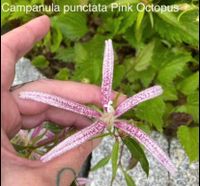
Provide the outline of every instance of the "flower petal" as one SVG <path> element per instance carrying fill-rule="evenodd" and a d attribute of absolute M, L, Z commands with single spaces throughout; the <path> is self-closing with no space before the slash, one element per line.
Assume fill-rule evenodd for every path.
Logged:
<path fill-rule="evenodd" d="M 140 103 L 153 98 L 158 96 L 162 94 L 163 92 L 163 90 L 161 86 L 156 85 L 156 86 L 151 87 L 143 91 L 142 91 L 131 97 L 122 102 L 117 108 L 115 114 L 118 117 L 129 110 L 130 109 L 139 104 Z"/>
<path fill-rule="evenodd" d="M 31 138 L 34 138 L 39 135 L 43 127 L 41 124 L 40 126 L 39 126 L 35 128 L 34 129 L 32 133 Z"/>
<path fill-rule="evenodd" d="M 53 139 L 55 136 L 55 134 L 49 130 L 48 130 L 45 135 L 46 139 Z"/>
<path fill-rule="evenodd" d="M 26 130 L 20 129 L 18 133 L 18 135 L 23 139 L 21 140 L 28 141 L 29 141 L 28 131 Z"/>
<path fill-rule="evenodd" d="M 83 115 L 89 117 L 99 118 L 100 115 L 102 115 L 98 112 L 88 107 L 70 100 L 69 100 L 56 96 L 45 93 L 32 91 L 26 91 L 24 92 L 20 92 L 20 98 L 25 99 L 32 100 L 44 103 L 52 106 L 70 111 Z"/>
<path fill-rule="evenodd" d="M 125 122 L 117 122 L 116 121 L 115 126 L 128 134 L 132 137 L 133 137 L 139 142 L 144 145 L 147 150 L 152 153 L 152 154 L 169 172 L 173 174 L 176 172 L 176 168 L 173 164 L 170 159 L 167 155 L 158 145 L 155 141 L 154 141 L 146 134 L 141 130 L 133 125 L 128 124 Z"/>
<path fill-rule="evenodd" d="M 105 42 L 104 58 L 103 63 L 102 82 L 101 90 L 102 98 L 102 105 L 106 111 L 106 106 L 111 99 L 112 85 L 113 76 L 114 60 L 114 54 L 113 49 L 112 42 L 111 40 L 108 40 L 106 41 Z"/>
<path fill-rule="evenodd" d="M 78 177 L 76 180 L 78 186 L 83 186 L 87 184 L 91 183 L 91 180 L 87 178 L 82 177 Z"/>
<path fill-rule="evenodd" d="M 93 137 L 100 133 L 104 130 L 106 125 L 101 121 L 96 121 L 96 122 L 89 126 L 81 130 L 75 134 L 67 138 L 52 149 L 46 154 L 40 158 L 44 162 L 46 162 L 61 155 L 66 152 L 74 148 L 87 141 Z"/>

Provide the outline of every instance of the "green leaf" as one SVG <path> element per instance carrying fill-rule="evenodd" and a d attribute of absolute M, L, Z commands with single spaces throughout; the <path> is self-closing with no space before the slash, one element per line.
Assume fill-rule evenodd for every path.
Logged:
<path fill-rule="evenodd" d="M 61 42 L 63 38 L 62 39 L 62 34 L 59 28 L 53 25 L 52 26 L 50 39 L 51 37 L 51 39 L 50 43 L 51 41 L 50 50 L 53 54 L 55 52 L 59 49 Z"/>
<path fill-rule="evenodd" d="M 124 65 L 116 65 L 114 69 L 113 85 L 113 89 L 114 89 L 120 85 L 123 78 L 125 74 L 125 69 Z"/>
<path fill-rule="evenodd" d="M 106 17 L 105 14 L 104 14 L 102 22 L 103 22 L 102 28 L 101 26 L 99 29 L 99 31 L 104 32 L 108 32 L 111 34 L 110 38 L 114 37 L 115 35 L 124 34 L 128 28 L 132 26 L 136 20 L 137 14 L 136 5 L 133 1 L 129 4 L 132 4 L 133 7 L 132 8 L 133 11 L 129 12 L 123 11 L 124 12 L 117 11 L 117 14 L 115 11 L 111 11 Z M 128 3 L 126 2 L 121 2 L 124 3 Z M 115 4 L 118 2 L 114 2 Z"/>
<path fill-rule="evenodd" d="M 127 147 L 131 153 L 133 157 L 139 161 L 141 165 L 141 166 L 148 177 L 149 173 L 149 164 L 147 159 L 143 150 L 137 142 L 133 139 L 129 137 L 125 137 L 127 138 L 123 139 L 123 142 Z"/>
<path fill-rule="evenodd" d="M 86 48 L 85 48 L 83 44 L 79 43 L 78 42 L 75 46 L 75 60 L 78 64 L 81 63 L 82 63 L 87 60 L 88 56 L 88 52 Z"/>
<path fill-rule="evenodd" d="M 74 13 L 68 13 L 59 15 L 52 18 L 52 24 L 58 27 L 61 31 L 63 36 L 71 40 L 74 40 L 79 39 L 85 35 L 88 30 L 87 25 L 86 15 L 83 13 L 78 13 L 72 12 Z"/>
<path fill-rule="evenodd" d="M 55 75 L 55 79 L 62 80 L 68 80 L 69 72 L 67 68 L 63 68 L 59 69 L 59 72 Z"/>
<path fill-rule="evenodd" d="M 141 43 L 138 44 L 138 42 L 134 33 L 135 33 L 134 30 L 133 26 L 129 28 L 128 28 L 124 34 L 123 33 L 123 38 L 127 41 L 132 48 L 139 48 L 139 47 Z"/>
<path fill-rule="evenodd" d="M 155 42 L 153 41 L 151 42 L 145 46 L 142 50 L 139 51 L 137 55 L 134 64 L 135 62 L 135 70 L 137 71 L 141 71 L 147 69 L 151 61 L 152 55 L 153 57 L 153 53 Z"/>
<path fill-rule="evenodd" d="M 184 68 L 187 62 L 191 61 L 192 59 L 191 55 L 190 55 L 186 53 L 182 53 L 178 54 L 173 54 L 173 60 L 171 55 L 171 59 L 169 58 L 170 61 L 166 61 L 165 63 L 160 70 L 157 77 L 158 81 L 165 85 L 171 84 L 173 80 L 179 75 L 180 75 Z"/>
<path fill-rule="evenodd" d="M 25 146 L 20 145 L 13 143 L 12 144 L 13 146 L 17 152 L 23 151 L 27 150 L 25 148 Z"/>
<path fill-rule="evenodd" d="M 187 102 L 185 104 L 181 105 L 180 105 L 174 108 L 174 112 L 184 112 L 191 115 L 195 123 L 199 123 L 199 93 L 200 92 L 196 91 L 195 92 L 187 96 Z"/>
<path fill-rule="evenodd" d="M 64 48 L 62 47 L 58 49 L 54 58 L 61 61 L 66 63 L 70 61 L 70 62 L 73 61 L 74 61 L 75 53 L 74 54 L 74 49 L 72 48 Z"/>
<path fill-rule="evenodd" d="M 125 171 L 123 171 L 125 179 L 127 186 L 136 186 L 135 182 L 134 181 L 130 175 Z"/>
<path fill-rule="evenodd" d="M 52 131 L 54 133 L 59 133 L 62 129 L 63 127 L 60 126 L 54 123 L 48 122 L 46 124 L 45 122 L 44 128 L 46 128 L 48 130 Z"/>
<path fill-rule="evenodd" d="M 151 24 L 152 28 L 154 27 L 154 20 L 152 12 L 150 12 L 148 13 Z"/>
<path fill-rule="evenodd" d="M 104 23 L 103 27 L 104 31 L 110 32 L 111 33 L 111 37 L 117 34 L 120 28 L 122 17 L 118 17 L 117 19 L 113 19 L 112 17 L 108 17 L 104 22 Z"/>
<path fill-rule="evenodd" d="M 14 20 L 18 20 L 22 19 L 22 20 L 26 18 L 28 15 L 25 11 L 10 11 L 10 15 L 8 19 L 10 21 Z M 11 2 L 10 5 L 19 6 L 25 6 L 25 7 L 29 5 L 29 4 L 28 2 L 24 0 L 19 0 L 21 1 L 16 1 L 15 3 Z"/>
<path fill-rule="evenodd" d="M 102 68 L 103 54 L 104 45 L 105 37 L 98 35 L 96 35 L 88 42 L 84 44 L 79 43 L 75 45 L 75 67 L 74 80 L 84 81 L 83 80 L 83 79 L 87 79 L 92 83 L 100 83 L 101 79 Z M 94 50 L 95 48 L 95 52 Z"/>
<path fill-rule="evenodd" d="M 106 165 L 109 161 L 111 157 L 112 156 L 108 156 L 100 160 L 97 164 L 92 167 L 90 171 L 95 171 L 100 168 Z"/>
<path fill-rule="evenodd" d="M 178 128 L 178 130 L 177 135 L 179 140 L 186 152 L 190 160 L 190 162 L 196 161 L 198 160 L 199 150 L 199 129 L 198 127 L 190 128 L 186 126 L 182 126 Z"/>
<path fill-rule="evenodd" d="M 123 18 L 122 18 L 118 33 L 119 34 L 124 34 L 128 28 L 129 28 L 133 25 L 136 20 L 136 18 L 137 12 L 135 7 L 134 6 L 133 4 L 133 9 L 136 11 L 130 12 L 123 12 L 122 14 Z"/>
<path fill-rule="evenodd" d="M 45 56 L 41 55 L 38 55 L 40 56 L 36 56 L 32 61 L 32 64 L 38 68 L 43 69 L 47 68 L 49 64 L 49 62 L 50 61 L 46 60 Z"/>
<path fill-rule="evenodd" d="M 111 158 L 112 164 L 112 182 L 116 176 L 118 166 L 117 162 L 118 164 L 119 149 L 119 142 L 116 141 L 113 147 Z"/>
<path fill-rule="evenodd" d="M 162 85 L 162 87 L 164 91 L 162 96 L 163 98 L 163 100 L 168 101 L 174 101 L 178 99 L 177 92 L 176 88 L 175 88 L 174 84 L 164 84 L 166 85 Z"/>
<path fill-rule="evenodd" d="M 140 80 L 145 88 L 148 87 L 151 83 L 156 74 L 156 73 L 155 69 L 154 69 L 150 67 L 149 67 L 145 70 L 138 73 L 140 74 L 138 74 L 140 78 Z"/>
<path fill-rule="evenodd" d="M 193 120 L 197 123 L 199 123 L 199 93 L 200 92 L 196 91 L 195 92 L 189 95 L 188 94 L 186 108 L 187 109 L 187 113 L 191 114 L 193 118 Z"/>
<path fill-rule="evenodd" d="M 178 16 L 176 16 L 176 14 L 172 12 L 169 12 L 157 13 L 158 16 L 155 16 L 155 28 L 159 33 L 162 37 L 166 38 L 171 41 L 176 42 L 183 42 L 183 41 L 187 43 L 192 44 L 197 46 L 198 44 L 198 23 L 196 20 L 196 19 L 198 15 L 198 11 L 196 10 L 194 11 L 190 11 L 186 13 L 181 17 L 180 21 L 178 21 Z"/>
<path fill-rule="evenodd" d="M 142 34 L 141 26 L 145 13 L 145 8 L 143 8 L 143 10 L 138 12 L 136 21 L 135 30 L 135 36 L 138 42 L 139 41 L 140 41 Z"/>
<path fill-rule="evenodd" d="M 178 85 L 178 89 L 183 93 L 186 95 L 188 95 L 192 93 L 196 90 L 197 90 L 197 89 L 199 85 L 199 72 L 197 72 L 193 74 L 192 75 L 185 79 Z"/>
<path fill-rule="evenodd" d="M 133 124 L 137 125 L 135 126 L 143 130 L 145 133 L 150 134 L 151 134 L 151 127 L 150 126 L 145 124 L 146 123 L 138 122 Z"/>
<path fill-rule="evenodd" d="M 10 11 L 4 11 L 5 8 L 7 8 L 6 3 L 7 4 L 11 4 L 11 0 L 2 0 L 1 3 L 1 28 L 6 22 L 7 24 L 7 19 L 10 15 Z M 5 5 L 6 7 L 4 7 Z"/>
<path fill-rule="evenodd" d="M 164 101 L 160 98 L 154 98 L 156 99 L 149 100 L 137 106 L 136 110 L 135 108 L 135 113 L 137 117 L 144 121 L 146 121 L 150 124 L 154 126 L 158 131 L 162 132 L 163 129 L 162 128 L 164 123 L 163 122 L 163 117 L 165 110 L 165 105 Z"/>

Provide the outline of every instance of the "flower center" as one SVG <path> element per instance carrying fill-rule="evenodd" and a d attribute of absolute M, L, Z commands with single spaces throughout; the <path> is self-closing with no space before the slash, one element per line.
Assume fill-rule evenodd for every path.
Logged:
<path fill-rule="evenodd" d="M 106 103 L 104 106 L 104 108 L 107 108 L 107 112 L 110 113 L 114 113 L 114 109 L 112 105 L 114 103 L 110 100 L 107 105 Z"/>
<path fill-rule="evenodd" d="M 107 124 L 107 126 L 109 129 L 112 125 L 113 126 L 115 119 L 115 117 L 113 113 L 105 113 L 101 116 L 100 120 Z"/>
<path fill-rule="evenodd" d="M 108 104 L 104 105 L 104 108 L 106 108 L 107 112 L 103 113 L 101 118 L 100 119 L 107 124 L 107 126 L 109 129 L 112 125 L 113 126 L 115 119 L 115 114 L 114 116 L 115 111 L 112 105 L 113 102 L 111 101 L 109 101 Z"/>

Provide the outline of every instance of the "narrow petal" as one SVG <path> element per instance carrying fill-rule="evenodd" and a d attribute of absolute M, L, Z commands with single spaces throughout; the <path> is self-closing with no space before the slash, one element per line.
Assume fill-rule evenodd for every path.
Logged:
<path fill-rule="evenodd" d="M 35 128 L 34 129 L 32 133 L 31 138 L 34 138 L 39 135 L 43 127 L 42 126 L 41 124 L 40 126 L 39 126 Z"/>
<path fill-rule="evenodd" d="M 51 143 L 52 142 L 56 139 L 60 141 L 62 141 L 65 137 L 65 136 L 70 128 L 71 127 L 68 127 L 66 128 L 60 132 L 56 135 L 52 132 L 51 131 L 47 131 L 46 136 L 45 134 L 45 139 L 41 139 L 43 140 L 37 142 L 37 145 L 41 146 L 47 144 L 47 143 Z"/>
<path fill-rule="evenodd" d="M 100 121 L 96 121 L 96 122 L 89 126 L 81 130 L 75 134 L 67 138 L 52 149 L 46 154 L 40 158 L 44 162 L 46 162 L 61 155 L 66 152 L 74 148 L 87 141 L 98 134 L 102 132 L 105 128 L 105 123 L 104 123 Z"/>
<path fill-rule="evenodd" d="M 158 145 L 155 141 L 154 141 L 146 134 L 141 130 L 133 125 L 128 124 L 124 122 L 117 122 L 116 121 L 115 126 L 128 134 L 132 137 L 134 138 L 140 143 L 145 146 L 145 147 L 158 161 L 159 162 L 172 174 L 173 174 L 176 172 L 176 168 L 173 164 L 170 159 L 167 155 Z"/>
<path fill-rule="evenodd" d="M 19 97 L 23 99 L 33 100 L 35 101 L 44 103 L 52 106 L 70 111 L 83 115 L 89 117 L 99 118 L 100 115 L 102 115 L 98 112 L 88 107 L 70 100 L 69 100 L 56 96 L 45 93 L 32 91 L 28 91 L 24 92 L 20 92 L 20 96 Z"/>
<path fill-rule="evenodd" d="M 45 135 L 47 139 L 53 139 L 55 136 L 55 134 L 49 130 L 48 130 Z"/>
<path fill-rule="evenodd" d="M 117 107 L 115 115 L 118 117 L 129 110 L 130 109 L 139 104 L 140 103 L 145 101 L 156 97 L 162 94 L 163 92 L 162 87 L 157 85 L 152 87 L 151 87 L 145 90 L 140 92 L 133 96 L 129 98 L 124 101 Z"/>
<path fill-rule="evenodd" d="M 104 58 L 103 63 L 102 82 L 101 90 L 102 98 L 102 105 L 106 111 L 106 106 L 111 99 L 112 86 L 114 62 L 114 54 L 113 49 L 112 42 L 111 40 L 108 40 L 106 41 L 105 42 Z"/>
<path fill-rule="evenodd" d="M 19 129 L 21 130 L 18 132 L 18 134 L 23 140 L 27 140 L 28 136 L 28 131 L 26 130 Z"/>
<path fill-rule="evenodd" d="M 78 177 L 76 180 L 78 186 L 83 186 L 87 184 L 91 183 L 91 180 L 87 178 L 82 177 Z"/>

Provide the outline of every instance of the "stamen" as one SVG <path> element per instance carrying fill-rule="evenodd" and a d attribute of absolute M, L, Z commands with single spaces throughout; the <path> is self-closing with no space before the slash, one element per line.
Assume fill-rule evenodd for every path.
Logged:
<path fill-rule="evenodd" d="M 114 112 L 114 109 L 112 105 L 114 103 L 110 100 L 107 105 L 106 103 L 104 106 L 105 109 L 106 107 L 107 112 L 110 113 Z"/>

